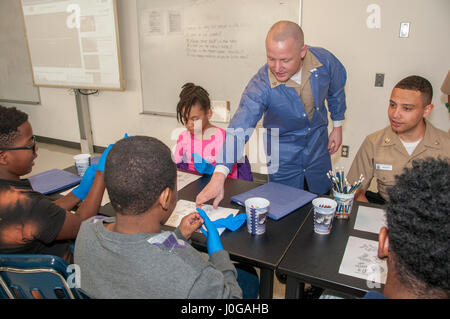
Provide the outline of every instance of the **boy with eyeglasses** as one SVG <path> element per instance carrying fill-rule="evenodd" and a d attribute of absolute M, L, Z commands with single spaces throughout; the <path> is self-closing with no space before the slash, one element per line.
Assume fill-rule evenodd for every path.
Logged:
<path fill-rule="evenodd" d="M 31 173 L 37 154 L 37 148 L 31 125 L 28 120 L 28 115 L 14 108 L 0 106 L 0 253 L 7 254 L 17 253 L 24 254 L 47 254 L 59 256 L 71 264 L 73 259 L 69 240 L 75 239 L 82 221 L 96 215 L 100 206 L 105 187 L 103 175 L 104 165 L 110 147 L 104 152 L 97 165 L 92 165 L 86 172 L 79 186 L 63 198 L 53 202 L 40 193 L 33 191 L 29 181 L 20 177 Z M 70 211 L 82 201 L 76 212 Z"/>

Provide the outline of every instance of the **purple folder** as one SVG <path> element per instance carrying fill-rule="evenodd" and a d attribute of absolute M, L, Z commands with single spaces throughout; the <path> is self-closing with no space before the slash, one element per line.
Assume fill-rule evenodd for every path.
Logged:
<path fill-rule="evenodd" d="M 262 197 L 270 201 L 269 211 L 268 215 L 271 219 L 278 220 L 308 203 L 318 196 L 317 195 L 306 191 L 289 186 L 273 182 L 269 182 L 244 193 L 237 195 L 231 197 L 231 201 L 245 207 L 245 200 L 252 197 Z"/>
<path fill-rule="evenodd" d="M 37 174 L 28 178 L 34 191 L 40 192 L 45 195 L 61 191 L 69 188 L 79 184 L 82 178 L 79 176 L 69 172 L 63 170 L 57 169 L 53 169 L 51 170 Z"/>

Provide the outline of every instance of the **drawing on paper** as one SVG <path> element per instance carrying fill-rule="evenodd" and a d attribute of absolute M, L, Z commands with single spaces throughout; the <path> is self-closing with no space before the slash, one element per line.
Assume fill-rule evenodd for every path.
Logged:
<path fill-rule="evenodd" d="M 378 258 L 378 242 L 350 236 L 346 247 L 342 262 L 339 269 L 339 273 L 367 280 L 369 282 L 375 282 L 384 284 L 386 280 L 387 270 L 386 261 Z"/>

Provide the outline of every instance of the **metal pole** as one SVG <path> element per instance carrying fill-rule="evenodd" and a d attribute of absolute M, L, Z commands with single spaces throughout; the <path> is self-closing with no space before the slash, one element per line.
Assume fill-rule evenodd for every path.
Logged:
<path fill-rule="evenodd" d="M 78 120 L 80 133 L 80 137 L 81 153 L 87 153 L 92 154 L 94 153 L 93 144 L 93 140 L 89 108 L 88 96 L 79 93 L 78 89 L 74 89 L 77 110 Z"/>

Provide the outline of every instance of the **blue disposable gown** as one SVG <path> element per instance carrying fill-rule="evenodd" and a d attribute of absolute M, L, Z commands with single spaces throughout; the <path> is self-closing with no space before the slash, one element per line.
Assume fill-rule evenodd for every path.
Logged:
<path fill-rule="evenodd" d="M 300 98 L 294 87 L 287 87 L 283 84 L 272 89 L 269 82 L 267 64 L 261 68 L 255 76 L 251 79 L 242 96 L 239 107 L 233 117 L 227 130 L 226 140 L 216 165 L 224 165 L 231 169 L 232 165 L 243 155 L 243 146 L 248 140 L 258 121 L 264 114 L 263 127 L 267 129 L 265 137 L 265 149 L 268 160 L 269 181 L 280 183 L 303 189 L 305 177 L 310 191 L 320 194 L 327 193 L 332 186 L 326 174 L 331 168 L 331 160 L 328 150 L 328 116 L 325 104 L 325 99 L 333 121 L 344 120 L 346 106 L 345 97 L 346 69 L 334 55 L 325 49 L 316 47 L 308 47 L 309 51 L 323 64 L 311 72 L 310 80 L 315 110 L 311 123 Z"/>

